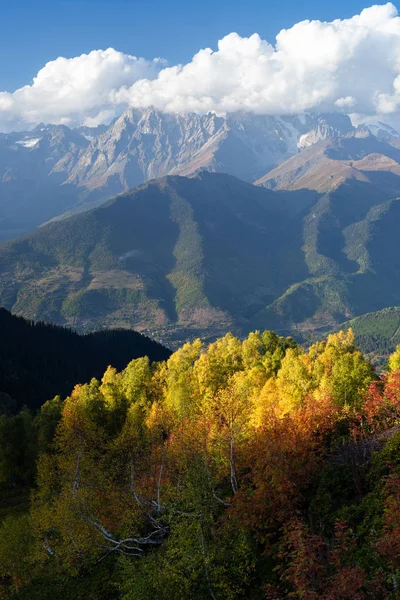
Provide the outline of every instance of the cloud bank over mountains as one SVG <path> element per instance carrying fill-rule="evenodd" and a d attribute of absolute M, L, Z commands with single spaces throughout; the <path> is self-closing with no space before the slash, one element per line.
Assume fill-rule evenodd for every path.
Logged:
<path fill-rule="evenodd" d="M 350 19 L 328 22 L 304 21 L 278 33 L 274 47 L 255 33 L 247 38 L 231 33 L 218 42 L 218 50 L 202 49 L 186 65 L 168 66 L 162 58 L 148 60 L 125 54 L 113 49 L 98 50 L 70 59 L 61 57 L 46 64 L 34 78 L 33 83 L 11 93 L 0 91 L 0 130 L 22 129 L 43 122 L 93 126 L 110 120 L 127 106 L 142 107 L 153 106 L 165 112 L 215 112 L 219 114 L 237 111 L 247 111 L 275 115 L 295 114 L 307 111 L 337 111 L 353 114 L 355 118 L 378 117 L 400 125 L 400 18 L 394 4 L 370 6 Z"/>

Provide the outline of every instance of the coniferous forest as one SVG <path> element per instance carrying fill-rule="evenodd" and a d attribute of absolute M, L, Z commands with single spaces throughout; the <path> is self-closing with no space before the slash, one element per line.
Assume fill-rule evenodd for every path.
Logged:
<path fill-rule="evenodd" d="M 106 330 L 80 336 L 73 330 L 47 323 L 30 321 L 14 315 L 0 307 L 0 330 L 1 334 L 0 355 L 0 414 L 11 412 L 25 405 L 32 409 L 37 409 L 47 400 L 57 394 L 64 397 L 71 392 L 76 382 L 89 380 L 93 376 L 100 377 L 110 363 L 121 370 L 130 360 L 146 355 L 152 360 L 166 360 L 171 352 L 161 345 L 135 331 L 127 330 Z"/>
<path fill-rule="evenodd" d="M 24 408 L 17 414 L 0 416 L 0 474 L 2 502 L 0 506 L 0 598 L 12 600 L 38 599 L 133 600 L 318 599 L 329 600 L 397 598 L 400 574 L 400 348 L 390 357 L 386 371 L 378 374 L 355 345 L 351 330 L 334 334 L 305 350 L 293 341 L 268 331 L 251 333 L 243 342 L 229 334 L 206 347 L 200 340 L 185 344 L 165 361 L 151 363 L 147 357 L 137 358 L 121 371 L 109 366 L 102 377 L 76 386 L 69 397 L 49 399 L 36 413 Z"/>

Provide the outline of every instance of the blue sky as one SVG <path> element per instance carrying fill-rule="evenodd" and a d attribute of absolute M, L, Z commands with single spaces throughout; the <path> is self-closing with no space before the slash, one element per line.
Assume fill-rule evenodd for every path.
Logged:
<path fill-rule="evenodd" d="M 304 19 L 330 20 L 350 17 L 372 3 L 353 0 L 302 0 L 286 0 L 282 2 L 263 0 L 204 0 L 200 1 L 164 0 L 0 0 L 1 11 L 0 32 L 0 90 L 11 91 L 30 82 L 33 77 L 46 62 L 59 56 L 72 57 L 95 49 L 113 47 L 124 52 L 147 58 L 159 56 L 166 58 L 172 64 L 186 62 L 201 48 L 208 46 L 215 48 L 217 41 L 229 32 L 236 31 L 243 36 L 256 32 L 272 43 L 278 31 Z"/>

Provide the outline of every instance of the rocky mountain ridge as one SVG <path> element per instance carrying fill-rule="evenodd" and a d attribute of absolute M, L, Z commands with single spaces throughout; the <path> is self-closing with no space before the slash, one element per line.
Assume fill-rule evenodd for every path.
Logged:
<path fill-rule="evenodd" d="M 227 173 L 252 183 L 289 158 L 323 140 L 363 134 L 363 128 L 354 128 L 348 116 L 339 114 L 324 114 L 278 117 L 251 114 L 233 114 L 222 117 L 212 114 L 166 114 L 150 108 L 146 109 L 128 109 L 108 126 L 104 125 L 95 128 L 83 127 L 74 130 L 62 125 L 40 125 L 30 131 L 0 135 L 0 241 L 20 235 L 47 221 L 66 213 L 78 212 L 93 207 L 108 197 L 121 193 L 149 180 L 170 174 L 189 176 L 202 170 Z M 393 129 L 379 125 L 373 131 L 388 141 L 388 135 L 397 136 Z"/>

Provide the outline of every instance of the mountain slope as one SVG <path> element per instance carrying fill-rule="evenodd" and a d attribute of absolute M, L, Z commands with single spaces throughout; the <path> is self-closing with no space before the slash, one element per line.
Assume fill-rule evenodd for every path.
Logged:
<path fill-rule="evenodd" d="M 277 190 L 315 190 L 319 198 L 303 218 L 303 251 L 310 275 L 303 281 L 298 280 L 257 317 L 280 326 L 286 321 L 286 326 L 299 325 L 303 328 L 333 325 L 355 315 L 377 310 L 396 304 L 400 288 L 395 230 L 399 223 L 398 202 L 392 199 L 400 195 L 400 154 L 398 149 L 360 129 L 350 135 L 317 143 L 279 166 L 256 183 L 262 186 Z"/>
<path fill-rule="evenodd" d="M 369 359 L 383 367 L 390 354 L 394 352 L 400 343 L 400 307 L 390 307 L 379 311 L 362 315 L 343 324 L 341 328 L 345 330 L 352 328 L 355 335 L 355 339 L 356 343 L 364 353 L 368 355 Z"/>
<path fill-rule="evenodd" d="M 43 227 L 31 234 L 0 246 L 0 304 L 25 317 L 74 326 L 84 331 L 108 327 L 127 327 L 149 332 L 163 342 L 174 345 L 198 335 L 211 338 L 230 329 L 241 333 L 254 328 L 310 330 L 335 326 L 355 316 L 397 304 L 400 291 L 400 259 L 396 241 L 400 218 L 400 200 L 391 200 L 392 187 L 378 189 L 370 182 L 350 179 L 325 194 L 312 190 L 273 191 L 246 183 L 227 175 L 204 172 L 190 178 L 170 176 L 149 182 L 90 211 Z"/>
<path fill-rule="evenodd" d="M 374 185 L 381 191 L 399 189 L 398 179 L 400 175 L 400 150 L 390 144 L 380 140 L 367 132 L 362 131 L 343 137 L 326 139 L 306 148 L 299 154 L 292 157 L 259 179 L 255 184 L 271 189 L 280 190 L 313 189 L 321 193 L 329 192 L 335 189 L 347 180 L 354 180 Z"/>
<path fill-rule="evenodd" d="M 304 330 L 333 326 L 357 315 L 396 305 L 400 292 L 400 259 L 397 247 L 397 231 L 400 224 L 400 199 L 384 201 L 379 197 L 369 196 L 370 188 L 357 185 L 355 189 L 350 185 L 321 197 L 303 220 L 303 232 L 304 244 L 302 248 L 309 273 L 307 278 L 298 280 L 288 287 L 284 294 L 254 317 L 256 325 L 271 327 L 275 324 L 281 328 L 299 327 Z M 350 201 L 357 196 L 359 201 L 349 211 L 346 200 Z"/>
<path fill-rule="evenodd" d="M 216 333 L 229 327 L 239 325 L 285 290 L 294 277 L 306 276 L 307 270 L 299 250 L 301 243 L 301 228 L 296 214 L 314 199 L 314 195 L 275 193 L 247 184 L 229 176 L 204 172 L 193 178 L 169 177 L 146 184 L 129 193 L 117 197 L 95 210 L 50 224 L 29 235 L 0 246 L 0 303 L 23 316 L 86 328 L 132 326 L 140 330 L 146 329 L 171 331 L 186 329 L 183 337 L 190 335 L 190 330 Z"/>

